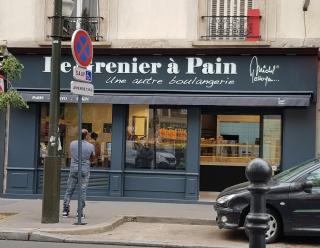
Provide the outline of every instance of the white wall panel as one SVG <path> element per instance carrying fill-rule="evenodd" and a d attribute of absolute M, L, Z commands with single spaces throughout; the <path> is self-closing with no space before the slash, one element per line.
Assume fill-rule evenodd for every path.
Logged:
<path fill-rule="evenodd" d="M 119 0 L 118 11 L 118 39 L 187 39 L 188 37 L 189 29 L 193 30 L 194 35 L 196 35 L 197 19 L 196 15 L 197 11 L 195 7 L 194 0 Z M 190 24 L 190 20 L 195 20 L 191 26 Z"/>
<path fill-rule="evenodd" d="M 320 1 L 318 0 L 311 0 L 310 3 L 308 10 L 308 11 L 305 12 L 305 18 L 307 30 L 306 35 L 307 33 L 307 38 L 320 38 Z"/>
<path fill-rule="evenodd" d="M 45 13 L 45 0 L 0 0 L 0 15 L 1 19 L 0 24 L 0 40 L 8 40 L 8 43 L 12 42 L 23 41 L 31 41 L 42 40 L 44 39 Z"/>
<path fill-rule="evenodd" d="M 303 12 L 302 8 L 304 0 L 277 0 L 277 38 L 303 38 L 304 36 Z"/>

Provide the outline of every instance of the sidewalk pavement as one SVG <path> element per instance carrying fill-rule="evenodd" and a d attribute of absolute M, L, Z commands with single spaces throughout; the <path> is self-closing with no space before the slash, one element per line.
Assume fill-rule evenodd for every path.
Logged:
<path fill-rule="evenodd" d="M 71 216 L 67 218 L 60 217 L 60 222 L 53 224 L 41 224 L 41 214 L 42 200 L 8 199 L 0 199 L 0 239 L 24 240 L 60 242 L 78 243 L 105 244 L 153 247 L 208 247 L 212 248 L 225 247 L 229 248 L 233 247 L 237 247 L 241 248 L 248 247 L 248 242 L 242 230 L 233 232 L 218 229 L 214 221 L 216 215 L 211 204 L 197 204 L 138 202 L 104 201 L 88 201 L 85 209 L 86 219 L 83 221 L 88 223 L 83 226 L 72 225 L 76 222 L 76 211 L 77 201 L 72 201 L 71 208 Z M 301 246 L 295 244 L 287 246 L 282 243 L 269 246 L 274 248 L 283 247 L 315 247 L 312 242 L 310 246 Z M 14 215 L 8 216 L 4 214 L 15 213 Z"/>
<path fill-rule="evenodd" d="M 165 242 L 166 237 L 154 230 L 159 226 L 153 226 L 154 223 L 165 225 L 172 223 L 179 225 L 179 228 L 194 222 L 212 228 L 215 224 L 215 213 L 211 204 L 185 204 L 142 202 L 100 201 L 88 201 L 85 210 L 86 218 L 82 221 L 88 223 L 83 226 L 73 225 L 77 220 L 76 216 L 77 200 L 71 201 L 71 208 L 70 217 L 64 219 L 61 215 L 62 201 L 60 205 L 60 219 L 59 223 L 51 224 L 41 224 L 42 199 L 8 199 L 0 198 L 0 239 L 29 240 L 65 242 L 90 243 L 96 243 L 132 245 L 150 245 L 157 246 L 157 244 Z M 132 229 L 142 230 L 147 236 L 147 233 L 154 233 L 158 236 L 153 240 L 148 240 L 142 235 L 138 238 L 133 236 Z M 14 212 L 14 215 L 6 216 L 6 215 Z M 130 229 L 127 233 L 125 229 Z M 176 242 L 171 242 L 172 246 Z M 137 224 L 132 227 L 133 223 Z"/>

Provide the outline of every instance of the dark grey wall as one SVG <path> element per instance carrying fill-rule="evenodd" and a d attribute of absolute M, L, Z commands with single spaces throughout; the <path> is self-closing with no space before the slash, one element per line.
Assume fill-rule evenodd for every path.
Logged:
<path fill-rule="evenodd" d="M 162 172 L 148 171 L 150 172 L 134 171 L 126 171 L 124 178 L 124 196 L 127 197 L 150 198 L 171 199 L 185 199 L 185 189 L 186 185 L 185 174 L 184 172 L 178 172 L 174 173 L 166 172 Z"/>
<path fill-rule="evenodd" d="M 199 185 L 199 180 L 200 148 L 201 126 L 201 108 L 188 108 L 188 134 L 186 158 L 187 163 L 186 166 L 186 181 L 185 198 L 192 200 L 198 199 Z"/>
<path fill-rule="evenodd" d="M 38 123 L 36 104 L 29 104 L 29 109 L 26 110 L 12 109 L 10 116 L 9 142 L 8 159 L 8 181 L 6 193 L 31 194 L 34 193 L 35 178 L 37 151 Z"/>
<path fill-rule="evenodd" d="M 291 167 L 301 162 L 315 157 L 316 130 L 316 108 L 314 104 L 308 108 L 303 108 L 285 109 L 283 116 L 283 158 L 282 169 L 286 169 Z"/>
<path fill-rule="evenodd" d="M 4 161 L 5 143 L 5 112 L 0 111 L 0 194 L 4 193 L 3 192 L 3 187 L 4 169 Z"/>
<path fill-rule="evenodd" d="M 123 175 L 124 161 L 125 143 L 127 110 L 127 105 L 113 105 L 112 112 L 112 144 L 111 159 L 110 182 L 110 196 L 119 197 L 123 195 L 123 180 L 124 182 Z"/>

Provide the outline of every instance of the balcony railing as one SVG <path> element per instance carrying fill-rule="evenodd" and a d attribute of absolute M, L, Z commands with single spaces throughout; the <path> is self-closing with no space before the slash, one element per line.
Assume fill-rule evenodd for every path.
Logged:
<path fill-rule="evenodd" d="M 103 39 L 103 38 L 100 31 L 101 23 L 103 19 L 103 17 L 67 17 L 63 16 L 62 19 L 62 40 L 66 41 L 71 40 L 72 35 L 75 30 L 76 30 L 76 26 L 77 22 L 80 22 L 80 27 L 88 32 L 89 35 L 93 41 L 98 41 Z M 49 17 L 49 21 L 53 19 L 53 17 Z"/>
<path fill-rule="evenodd" d="M 257 26 L 260 22 L 260 17 L 256 18 L 257 17 L 245 16 L 202 16 L 203 19 L 207 19 L 207 31 L 206 35 L 202 35 L 201 38 L 207 40 L 246 40 L 250 39 L 255 40 L 260 40 L 259 27 L 257 30 Z"/>

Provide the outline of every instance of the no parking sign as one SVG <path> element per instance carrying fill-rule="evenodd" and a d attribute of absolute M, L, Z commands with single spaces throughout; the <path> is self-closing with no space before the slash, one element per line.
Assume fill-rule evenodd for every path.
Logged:
<path fill-rule="evenodd" d="M 86 31 L 82 29 L 78 29 L 73 33 L 71 43 L 71 48 L 74 59 L 78 66 L 75 66 L 73 70 L 73 78 L 80 81 L 72 81 L 70 88 L 73 94 L 89 96 L 93 96 L 94 88 L 92 84 L 88 84 L 92 81 L 92 72 L 86 69 L 90 64 L 93 58 L 93 49 L 92 42 L 90 37 Z"/>
<path fill-rule="evenodd" d="M 82 29 L 78 29 L 73 33 L 71 43 L 71 48 L 74 59 L 79 66 L 85 68 L 89 66 L 92 60 L 93 56 L 93 49 L 92 42 L 90 37 L 86 31 Z"/>
<path fill-rule="evenodd" d="M 93 50 L 91 38 L 85 30 L 79 29 L 73 33 L 71 43 L 71 48 L 73 56 L 75 61 L 79 67 L 74 67 L 73 73 L 73 77 L 79 81 L 71 81 L 70 89 L 72 93 L 78 95 L 78 211 L 78 220 L 77 225 L 81 225 L 82 209 L 81 194 L 82 180 L 81 176 L 82 158 L 82 143 L 81 141 L 82 137 L 81 132 L 82 134 L 82 96 L 94 96 L 94 86 L 90 83 L 89 83 L 92 79 L 92 73 L 86 69 L 90 64 L 93 58 Z"/>

